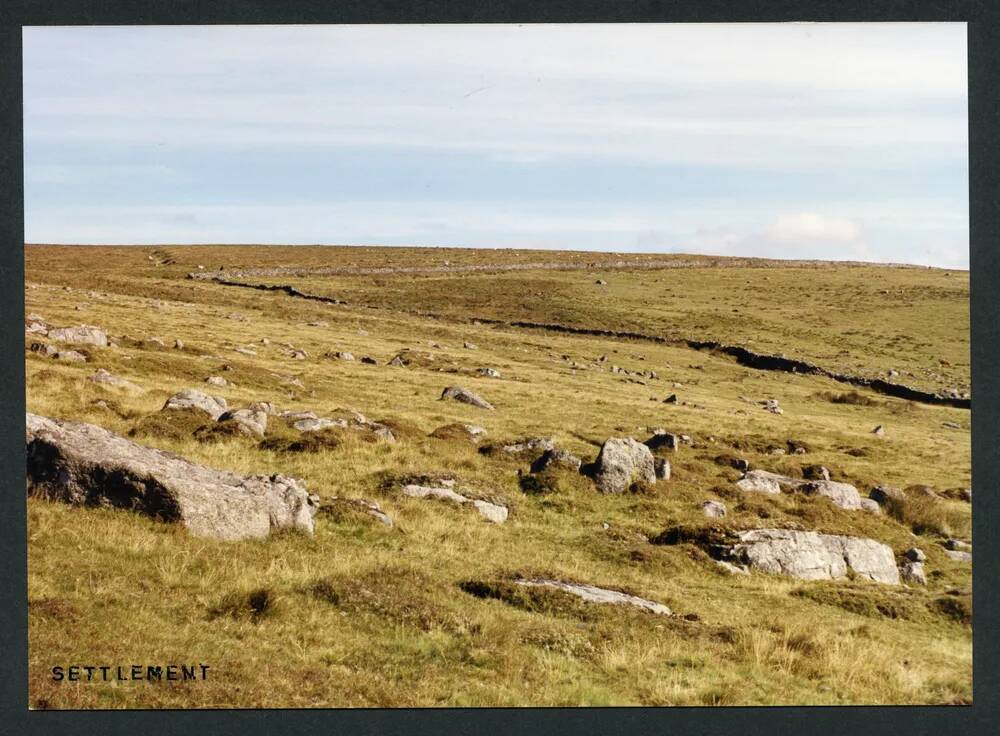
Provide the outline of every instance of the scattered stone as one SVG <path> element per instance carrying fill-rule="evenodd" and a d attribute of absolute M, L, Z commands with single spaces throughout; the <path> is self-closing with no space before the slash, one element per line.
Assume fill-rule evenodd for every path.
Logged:
<path fill-rule="evenodd" d="M 780 493 L 783 489 L 792 490 L 797 488 L 806 482 L 799 480 L 762 470 L 756 469 L 745 472 L 743 477 L 735 483 L 740 490 L 751 492 L 761 492 L 773 494 Z"/>
<path fill-rule="evenodd" d="M 347 422 L 343 420 L 333 420 L 326 418 L 304 418 L 293 422 L 292 427 L 301 432 L 311 432 L 334 427 L 347 428 Z"/>
<path fill-rule="evenodd" d="M 954 538 L 950 538 L 944 542 L 945 548 L 951 550 L 971 550 L 971 545 L 963 541 Z"/>
<path fill-rule="evenodd" d="M 132 509 L 163 521 L 181 523 L 195 536 L 231 540 L 267 537 L 273 530 L 292 529 L 312 534 L 318 498 L 308 493 L 301 481 L 280 475 L 243 477 L 233 473 L 195 464 L 170 453 L 142 446 L 94 425 L 61 421 L 27 413 L 26 420 L 27 489 L 30 495 L 82 505 Z"/>
<path fill-rule="evenodd" d="M 108 344 L 108 339 L 106 333 L 101 329 L 97 327 L 85 325 L 75 327 L 67 327 L 50 329 L 47 334 L 50 339 L 71 344 L 87 344 L 105 348 Z"/>
<path fill-rule="evenodd" d="M 185 345 L 182 340 L 178 339 L 175 339 L 173 345 L 174 349 L 182 350 L 184 349 Z"/>
<path fill-rule="evenodd" d="M 678 399 L 676 394 L 672 394 L 662 401 L 663 403 L 672 404 L 678 404 Z"/>
<path fill-rule="evenodd" d="M 654 460 L 654 470 L 657 480 L 670 480 L 671 474 L 671 466 L 670 461 L 665 458 L 657 457 Z"/>
<path fill-rule="evenodd" d="M 229 385 L 229 382 L 225 378 L 218 376 L 210 376 L 205 379 L 205 382 L 211 385 L 218 387 L 225 387 Z"/>
<path fill-rule="evenodd" d="M 551 579 L 538 578 L 534 579 L 520 579 L 513 581 L 516 585 L 527 587 L 544 587 L 563 591 L 578 597 L 588 602 L 603 604 L 628 605 L 641 608 L 656 614 L 669 616 L 673 614 L 669 608 L 659 603 L 621 592 L 602 588 L 586 584 L 572 583 Z"/>
<path fill-rule="evenodd" d="M 366 355 L 360 358 L 360 362 L 364 364 L 377 365 L 376 359 L 370 356 Z"/>
<path fill-rule="evenodd" d="M 355 359 L 352 353 L 344 351 L 335 351 L 337 352 L 327 353 L 326 352 L 325 357 L 346 361 L 354 361 Z"/>
<path fill-rule="evenodd" d="M 286 354 L 291 358 L 297 360 L 303 360 L 308 357 L 308 353 L 304 350 L 300 349 L 292 349 Z"/>
<path fill-rule="evenodd" d="M 903 553 L 903 556 L 907 559 L 914 562 L 923 562 L 926 560 L 926 556 L 924 552 L 918 548 L 910 548 Z"/>
<path fill-rule="evenodd" d="M 960 430 L 961 426 L 954 422 L 945 422 L 941 425 L 945 428 Z"/>
<path fill-rule="evenodd" d="M 100 367 L 95 373 L 87 378 L 92 382 L 114 386 L 130 390 L 137 391 L 142 390 L 139 386 L 125 379 L 119 377 Z"/>
<path fill-rule="evenodd" d="M 861 510 L 861 497 L 855 486 L 845 483 L 822 480 L 804 483 L 798 488 L 807 495 L 819 495 L 829 498 L 834 505 L 849 510 Z"/>
<path fill-rule="evenodd" d="M 209 414 L 213 420 L 218 420 L 219 416 L 228 409 L 225 399 L 218 397 L 213 397 L 195 389 L 186 389 L 169 397 L 161 410 L 190 409 L 198 409 Z"/>
<path fill-rule="evenodd" d="M 500 372 L 492 368 L 484 367 L 485 368 L 480 368 L 476 371 L 481 375 L 493 378 L 500 378 L 501 376 Z"/>
<path fill-rule="evenodd" d="M 278 413 L 274 405 L 270 402 L 255 401 L 248 405 L 247 409 L 251 411 L 261 411 L 270 417 Z"/>
<path fill-rule="evenodd" d="M 234 351 L 242 354 L 256 357 L 257 353 L 254 349 L 246 347 L 235 347 Z"/>
<path fill-rule="evenodd" d="M 303 419 L 317 419 L 318 415 L 314 412 L 310 410 L 286 410 L 278 413 L 278 416 L 288 421 L 295 421 Z"/>
<path fill-rule="evenodd" d="M 441 400 L 450 399 L 463 403 L 469 404 L 477 407 L 489 410 L 495 409 L 491 404 L 477 394 L 461 387 L 453 386 L 445 388 L 440 398 Z"/>
<path fill-rule="evenodd" d="M 652 484 L 656 482 L 654 459 L 649 447 L 630 438 L 609 438 L 602 446 L 594 465 L 593 476 L 598 489 L 603 493 L 623 493 L 636 481 Z"/>
<path fill-rule="evenodd" d="M 569 470 L 573 472 L 579 472 L 582 462 L 580 458 L 565 450 L 557 448 L 548 449 L 530 465 L 530 473 L 540 473 L 550 468 L 557 468 Z"/>
<path fill-rule="evenodd" d="M 722 570 L 731 575 L 748 576 L 750 575 L 750 571 L 746 566 L 733 564 L 724 560 L 713 560 L 717 567 Z"/>
<path fill-rule="evenodd" d="M 711 518 L 721 518 L 726 516 L 727 510 L 724 504 L 711 500 L 702 501 L 701 507 L 704 515 Z"/>
<path fill-rule="evenodd" d="M 663 429 L 658 428 L 653 430 L 653 435 L 643 443 L 651 449 L 657 449 L 664 448 L 676 451 L 681 443 L 681 439 L 678 435 L 670 433 Z"/>
<path fill-rule="evenodd" d="M 52 356 L 57 360 L 73 362 L 87 362 L 87 357 L 83 354 L 74 350 L 60 350 Z"/>
<path fill-rule="evenodd" d="M 596 285 L 602 286 L 607 285 L 606 281 L 602 279 L 597 279 L 595 282 Z"/>
<path fill-rule="evenodd" d="M 783 414 L 783 410 L 780 408 L 778 400 L 774 399 L 767 399 L 760 402 L 764 409 L 774 414 L 780 415 Z"/>
<path fill-rule="evenodd" d="M 970 552 L 951 550 L 945 550 L 944 553 L 951 559 L 960 562 L 972 562 L 972 555 Z"/>
<path fill-rule="evenodd" d="M 804 479 L 815 480 L 830 481 L 830 475 L 829 471 L 826 467 L 819 465 L 813 465 L 802 468 L 802 470 Z"/>
<path fill-rule="evenodd" d="M 416 498 L 436 498 L 458 504 L 472 504 L 480 514 L 490 522 L 500 524 L 506 521 L 508 514 L 507 507 L 478 499 L 473 499 L 456 492 L 450 488 L 444 487 L 439 488 L 411 484 L 403 487 L 402 491 L 405 495 Z"/>
<path fill-rule="evenodd" d="M 241 433 L 262 439 L 266 431 L 268 413 L 261 408 L 248 408 L 231 411 L 227 411 L 219 416 L 219 422 L 229 421 L 233 423 Z"/>
<path fill-rule="evenodd" d="M 877 502 L 869 498 L 862 498 L 860 501 L 860 508 L 863 510 L 873 514 L 881 514 L 881 507 Z"/>
<path fill-rule="evenodd" d="M 327 322 L 323 321 L 313 321 L 307 323 L 307 326 L 314 327 L 318 327 L 325 328 L 329 326 Z"/>
<path fill-rule="evenodd" d="M 395 525 L 392 519 L 388 514 L 381 510 L 380 506 L 375 502 L 359 498 L 351 498 L 331 497 L 326 499 L 323 505 L 325 507 L 341 505 L 356 509 L 369 516 L 370 516 L 386 526 L 391 528 Z"/>
<path fill-rule="evenodd" d="M 738 533 L 739 542 L 728 551 L 731 558 L 763 572 L 778 573 L 808 580 L 829 579 L 841 579 L 847 576 L 848 570 L 853 570 L 856 576 L 887 584 L 899 584 L 899 573 L 891 547 L 870 539 L 822 534 L 816 532 L 781 529 L 758 529 Z"/>
<path fill-rule="evenodd" d="M 878 425 L 872 430 L 872 434 L 879 436 L 885 436 L 885 431 L 883 425 Z"/>
<path fill-rule="evenodd" d="M 391 361 L 387 362 L 389 366 L 400 367 L 404 367 L 406 364 L 400 355 L 396 355 Z"/>
<path fill-rule="evenodd" d="M 901 490 L 888 486 L 878 486 L 870 491 L 869 498 L 881 506 L 894 502 L 898 503 L 905 501 L 905 495 Z"/>
<path fill-rule="evenodd" d="M 907 561 L 902 564 L 899 569 L 902 582 L 917 585 L 921 585 L 926 586 L 928 581 L 924 569 L 923 563 L 919 561 Z"/>
<path fill-rule="evenodd" d="M 474 350 L 478 349 L 478 346 L 476 344 L 466 341 L 464 342 L 463 343 L 463 348 L 467 349 Z"/>

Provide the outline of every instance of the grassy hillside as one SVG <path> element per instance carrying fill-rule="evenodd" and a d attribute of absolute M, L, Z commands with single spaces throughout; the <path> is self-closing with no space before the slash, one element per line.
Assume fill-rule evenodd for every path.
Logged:
<path fill-rule="evenodd" d="M 704 258 L 698 267 L 259 276 L 252 283 L 285 283 L 347 301 L 338 306 L 185 278 L 189 271 L 282 266 L 309 268 L 526 263 L 616 263 L 616 255 L 402 249 L 27 247 L 26 308 L 56 325 L 94 324 L 106 329 L 119 346 L 91 349 L 88 363 L 62 363 L 26 349 L 28 410 L 42 415 L 91 422 L 217 468 L 298 476 L 317 494 L 375 500 L 397 523 L 390 529 L 355 511 L 321 511 L 314 538 L 288 534 L 257 542 L 221 543 L 128 513 L 29 500 L 30 695 L 33 707 L 255 707 L 499 705 L 950 703 L 971 701 L 970 568 L 946 557 L 940 543 L 948 537 L 970 538 L 970 506 L 946 492 L 971 485 L 968 410 L 906 402 L 820 378 L 745 368 L 724 357 L 682 347 L 473 323 L 474 316 L 709 339 L 805 358 L 827 367 L 875 377 L 895 368 L 898 381 L 933 390 L 968 386 L 968 273 L 848 266 L 803 267 Z M 871 537 L 902 551 L 918 545 L 927 555 L 927 588 L 723 574 L 695 545 L 656 546 L 647 540 L 674 524 L 705 524 L 699 504 L 708 498 L 728 505 L 725 525 L 737 528 L 781 525 Z M 517 475 L 533 459 L 489 457 L 461 437 L 428 435 L 452 422 L 481 425 L 493 441 L 545 435 L 589 462 L 608 436 L 647 437 L 654 426 L 689 435 L 693 442 L 670 455 L 674 476 L 639 494 L 601 496 L 587 479 L 563 474 L 538 494 L 523 491 Z M 245 438 L 198 439 L 157 412 L 170 394 L 189 386 L 223 397 L 234 407 L 257 400 L 328 415 L 349 407 L 395 428 L 398 443 L 368 442 L 346 433 L 317 452 L 299 452 Z M 932 487 L 935 497 L 912 495 L 897 517 L 845 511 L 820 498 L 740 494 L 728 456 L 745 457 L 752 466 L 792 474 L 817 463 L 864 492 L 876 484 Z M 562 594 L 480 598 L 463 582 L 496 583 L 516 574 L 538 574 L 625 590 L 670 606 L 671 618 L 578 602 Z M 213 669 L 205 683 L 52 683 L 48 669 L 57 663 L 205 662 Z M 510 505 L 508 523 L 494 526 L 467 509 L 400 495 L 399 481 L 420 475 L 452 478 Z M 497 407 L 492 412 L 438 399 L 446 385 L 476 390 Z M 99 366 L 141 386 L 136 393 L 86 380 Z M 337 350 L 376 357 L 377 366 L 324 358 Z M 405 348 L 428 355 L 405 368 L 385 364 Z M 780 399 L 780 417 L 744 400 Z M 610 372 L 612 363 L 633 372 L 656 371 L 655 379 Z M 807 447 L 805 455 L 771 453 L 790 444 Z M 203 384 L 213 374 L 231 382 L 225 389 Z M 292 359 L 284 342 L 307 351 L 305 360 Z M 483 366 L 499 370 L 500 379 L 475 374 Z"/>

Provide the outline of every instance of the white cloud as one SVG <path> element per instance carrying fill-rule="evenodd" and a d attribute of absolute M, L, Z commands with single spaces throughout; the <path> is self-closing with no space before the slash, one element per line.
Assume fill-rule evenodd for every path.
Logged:
<path fill-rule="evenodd" d="M 765 231 L 766 237 L 782 244 L 794 244 L 806 242 L 837 243 L 856 243 L 860 235 L 860 227 L 849 219 L 828 217 L 815 213 L 808 212 L 789 215 L 780 215 Z"/>

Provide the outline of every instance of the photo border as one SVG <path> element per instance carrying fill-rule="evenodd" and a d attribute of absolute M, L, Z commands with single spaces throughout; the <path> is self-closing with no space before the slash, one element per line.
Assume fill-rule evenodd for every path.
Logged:
<path fill-rule="evenodd" d="M 996 246 L 1000 192 L 1000 152 L 995 129 L 1000 110 L 1000 88 L 991 77 L 1000 69 L 1000 4 L 982 0 L 883 0 L 714 2 L 694 0 L 607 1 L 563 0 L 556 2 L 429 0 L 420 2 L 281 0 L 132 0 L 5 0 L 0 6 L 0 117 L 6 134 L 0 146 L 0 343 L 5 379 L 0 389 L 0 580 L 6 599 L 0 610 L 0 724 L 11 733 L 173 733 L 244 734 L 331 730 L 346 733 L 464 734 L 549 733 L 597 734 L 700 733 L 781 734 L 809 729 L 811 733 L 898 731 L 911 735 L 985 732 L 998 722 L 1000 693 L 997 626 L 997 540 L 989 525 L 1000 505 L 992 490 L 1000 487 L 1000 446 L 993 431 L 1000 417 L 1000 304 L 995 288 L 1000 284 L 1000 251 Z M 25 367 L 20 327 L 24 316 L 22 68 L 21 26 L 31 25 L 270 24 L 340 23 L 745 22 L 785 22 L 790 21 L 941 21 L 968 22 L 971 354 L 973 394 L 972 451 L 976 493 L 972 523 L 978 551 L 973 569 L 974 627 L 974 696 L 972 706 L 864 706 L 512 708 L 344 709 L 57 711 L 29 711 L 27 685 L 27 553 L 24 449 Z"/>

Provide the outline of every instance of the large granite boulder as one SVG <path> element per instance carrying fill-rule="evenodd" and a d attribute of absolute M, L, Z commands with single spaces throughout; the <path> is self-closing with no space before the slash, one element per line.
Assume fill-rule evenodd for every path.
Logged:
<path fill-rule="evenodd" d="M 654 459 L 649 447 L 631 438 L 609 438 L 602 446 L 591 472 L 598 489 L 603 493 L 621 493 L 627 490 L 633 483 L 638 481 L 654 485 L 657 479 L 655 470 Z"/>
<path fill-rule="evenodd" d="M 822 534 L 816 532 L 781 529 L 757 529 L 737 533 L 738 541 L 729 551 L 730 558 L 762 572 L 777 573 L 808 580 L 846 578 L 850 569 L 858 577 L 889 584 L 899 584 L 900 578 L 893 552 L 890 547 L 870 539 Z"/>
<path fill-rule="evenodd" d="M 292 529 L 312 534 L 319 498 L 308 493 L 300 480 L 279 475 L 247 477 L 193 463 L 176 455 L 137 444 L 97 426 L 84 423 L 55 420 L 29 413 L 26 417 L 27 491 L 31 495 L 82 505 L 132 509 L 164 521 L 182 523 L 193 535 L 228 540 L 267 537 L 273 530 Z"/>

